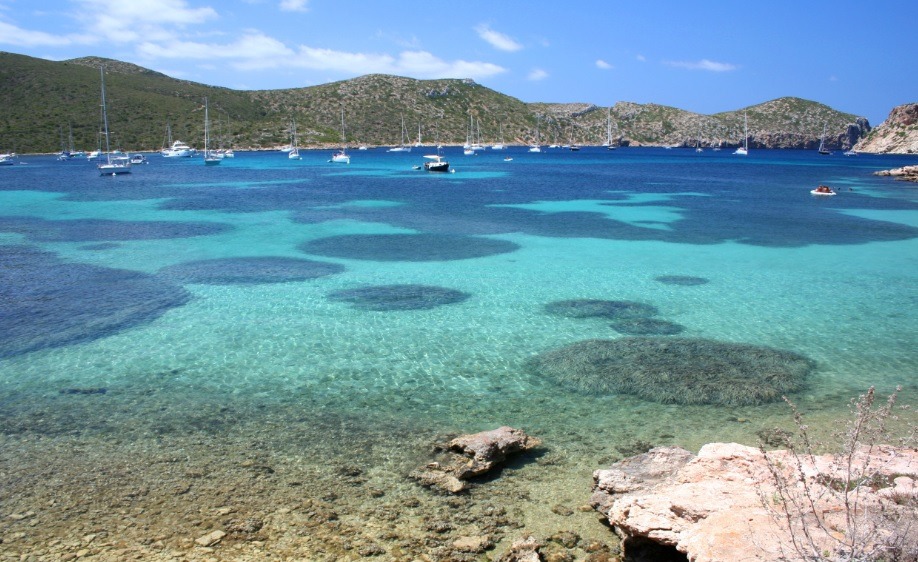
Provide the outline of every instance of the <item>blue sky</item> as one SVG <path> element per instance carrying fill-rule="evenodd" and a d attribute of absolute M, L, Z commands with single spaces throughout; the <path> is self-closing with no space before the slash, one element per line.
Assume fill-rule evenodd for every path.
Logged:
<path fill-rule="evenodd" d="M 401 0 L 0 0 L 0 50 L 54 60 L 94 55 L 131 62 L 181 79 L 238 89 L 271 89 L 309 86 L 372 73 L 383 73 L 420 78 L 471 78 L 484 85 L 527 102 L 583 102 L 609 106 L 617 101 L 652 102 L 707 114 L 738 109 L 783 96 L 795 96 L 821 102 L 836 109 L 867 117 L 874 127 L 897 105 L 918 101 L 918 1 L 723 1 L 689 2 L 589 0 L 569 1 L 464 0 L 460 2 Z"/>

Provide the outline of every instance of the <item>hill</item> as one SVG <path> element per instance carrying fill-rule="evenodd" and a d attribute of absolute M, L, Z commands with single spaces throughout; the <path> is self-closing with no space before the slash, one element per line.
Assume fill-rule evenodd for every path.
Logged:
<path fill-rule="evenodd" d="M 268 149 L 288 143 L 291 122 L 295 119 L 301 146 L 333 146 L 341 143 L 341 115 L 344 111 L 347 144 L 388 145 L 399 144 L 403 118 L 410 142 L 415 142 L 420 127 L 424 143 L 460 144 L 466 141 L 471 116 L 483 143 L 494 143 L 502 136 L 507 145 L 533 143 L 537 129 L 542 144 L 604 144 L 610 124 L 614 141 L 621 144 L 671 146 L 736 146 L 743 141 L 743 111 L 748 115 L 751 146 L 771 148 L 815 148 L 826 124 L 828 147 L 847 150 L 870 129 L 867 120 L 808 100 L 783 98 L 731 112 L 703 115 L 661 105 L 619 102 L 610 108 L 581 103 L 526 103 L 466 79 L 421 80 L 377 74 L 305 88 L 245 91 L 210 86 L 177 79 L 128 63 L 93 56 L 59 62 L 0 52 L 0 97 L 6 106 L 0 120 L 0 151 L 57 152 L 72 133 L 75 148 L 90 150 L 100 145 L 100 66 L 105 65 L 107 106 L 113 145 L 128 150 L 158 150 L 164 143 L 168 125 L 174 137 L 199 146 L 203 137 L 203 98 L 208 97 L 214 142 L 235 148 Z"/>

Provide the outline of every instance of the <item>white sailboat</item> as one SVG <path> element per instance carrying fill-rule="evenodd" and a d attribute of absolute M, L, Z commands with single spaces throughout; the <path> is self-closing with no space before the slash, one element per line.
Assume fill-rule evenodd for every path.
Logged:
<path fill-rule="evenodd" d="M 744 110 L 744 135 L 743 146 L 737 148 L 734 152 L 735 155 L 748 155 L 748 125 L 746 112 Z"/>
<path fill-rule="evenodd" d="M 541 149 L 539 143 L 540 139 L 539 134 L 539 120 L 537 116 L 536 136 L 536 140 L 534 144 L 530 147 L 528 151 L 532 153 L 540 153 Z"/>
<path fill-rule="evenodd" d="M 611 113 L 611 106 L 607 111 L 607 140 L 604 146 L 609 150 L 614 150 L 617 148 L 613 143 L 612 136 Z"/>
<path fill-rule="evenodd" d="M 204 99 L 205 104 L 204 131 L 204 163 L 209 166 L 218 164 L 222 161 L 223 156 L 217 152 L 209 149 L 209 135 L 208 131 L 209 127 L 208 102 L 206 96 Z"/>
<path fill-rule="evenodd" d="M 104 75 L 104 66 L 100 66 L 101 84 L 101 102 L 104 132 L 105 142 L 105 162 L 99 164 L 98 168 L 101 176 L 109 175 L 113 176 L 127 174 L 131 173 L 131 163 L 129 158 L 122 154 L 115 156 L 111 153 L 105 96 Z"/>
<path fill-rule="evenodd" d="M 491 150 L 501 150 L 505 149 L 503 137 L 502 126 L 502 121 L 499 125 L 499 142 L 491 146 Z"/>
<path fill-rule="evenodd" d="M 388 149 L 388 152 L 410 152 L 410 147 L 408 147 L 406 143 L 407 131 L 405 127 L 404 117 L 402 115 L 401 122 L 401 139 L 399 147 L 393 147 Z"/>
<path fill-rule="evenodd" d="M 301 158 L 298 147 L 296 129 L 295 118 L 292 122 L 292 142 L 290 146 L 291 147 L 289 151 L 287 151 L 288 159 L 300 160 Z"/>
<path fill-rule="evenodd" d="M 418 131 L 417 140 L 414 146 L 419 147 L 423 146 L 422 143 L 421 123 L 419 121 L 418 126 Z"/>
<path fill-rule="evenodd" d="M 336 163 L 341 163 L 350 164 L 350 156 L 346 152 L 344 116 L 343 108 L 341 111 L 341 128 L 342 146 L 341 150 L 334 153 L 330 161 Z"/>

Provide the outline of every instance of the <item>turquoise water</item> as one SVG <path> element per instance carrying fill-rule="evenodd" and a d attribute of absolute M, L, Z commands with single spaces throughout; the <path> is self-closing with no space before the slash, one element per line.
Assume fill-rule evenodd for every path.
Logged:
<path fill-rule="evenodd" d="M 755 441 L 754 432 L 786 413 L 782 404 L 682 406 L 623 396 L 572 391 L 527 367 L 534 356 L 581 340 L 623 338 L 604 318 L 570 318 L 545 313 L 545 304 L 566 299 L 626 300 L 654 305 L 659 318 L 682 325 L 681 337 L 757 345 L 798 353 L 816 362 L 795 400 L 830 417 L 844 412 L 847 399 L 873 385 L 885 393 L 902 384 L 906 401 L 915 401 L 918 327 L 918 190 L 870 173 L 914 162 L 907 157 L 825 157 L 803 152 L 757 151 L 745 159 L 725 153 L 640 149 L 585 149 L 577 153 L 512 151 L 512 163 L 495 153 L 469 157 L 446 152 L 456 173 L 435 176 L 411 169 L 422 155 L 356 152 L 349 166 L 331 165 L 326 152 L 305 152 L 303 161 L 290 162 L 280 153 L 241 153 L 217 167 L 153 156 L 129 176 L 101 179 L 86 162 L 58 162 L 50 157 L 28 157 L 4 171 L 0 191 L 0 240 L 5 284 L 0 289 L 0 399 L 5 433 L 93 432 L 167 436 L 187 419 L 206 428 L 214 404 L 233 404 L 241 418 L 219 423 L 258 423 L 260 419 L 295 419 L 298 409 L 344 416 L 368 431 L 380 423 L 435 432 L 480 430 L 507 424 L 589 450 L 636 439 L 694 446 L 713 440 Z M 366 310 L 328 297 L 336 291 L 381 285 L 433 286 L 466 293 L 465 300 L 418 309 Z M 702 278 L 698 285 L 667 284 L 655 279 L 666 274 Z M 808 194 L 820 182 L 838 188 L 838 196 L 821 199 Z M 239 258 L 287 258 L 253 264 Z M 735 417 L 754 420 L 751 424 L 724 424 Z"/>

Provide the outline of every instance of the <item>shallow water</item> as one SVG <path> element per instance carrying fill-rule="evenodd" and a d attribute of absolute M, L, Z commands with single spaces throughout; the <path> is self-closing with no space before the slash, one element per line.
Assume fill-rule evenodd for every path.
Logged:
<path fill-rule="evenodd" d="M 39 485 L 38 458 L 85 475 L 109 458 L 157 459 L 180 450 L 189 458 L 205 457 L 213 473 L 229 480 L 238 460 L 213 453 L 221 447 L 241 455 L 256 441 L 262 453 L 319 467 L 359 463 L 367 473 L 379 470 L 377 488 L 430 498 L 404 479 L 404 473 L 425 460 L 436 437 L 512 425 L 544 439 L 543 456 L 482 487 L 484 496 L 508 486 L 515 491 L 502 499 L 527 529 L 545 520 L 536 498 L 562 497 L 587 503 L 590 471 L 647 444 L 677 444 L 693 450 L 711 440 L 756 444 L 758 430 L 788 423 L 787 407 L 779 403 L 737 407 L 663 404 L 630 396 L 576 392 L 527 368 L 534 356 L 581 340 L 622 338 L 607 318 L 573 318 L 546 313 L 546 304 L 567 299 L 629 300 L 657 307 L 655 318 L 685 327 L 678 336 L 762 346 L 798 353 L 816 362 L 795 402 L 813 417 L 814 431 L 828 433 L 847 412 L 847 401 L 873 384 L 883 394 L 902 384 L 902 402 L 915 403 L 918 323 L 918 191 L 912 185 L 872 176 L 872 171 L 914 163 L 914 157 L 818 155 L 799 151 L 755 151 L 745 159 L 726 152 L 638 149 L 527 152 L 515 147 L 511 163 L 495 152 L 468 157 L 447 149 L 455 173 L 439 175 L 412 170 L 422 154 L 354 153 L 350 166 L 331 165 L 325 152 L 304 151 L 302 161 L 289 161 L 280 153 L 241 153 L 217 167 L 154 156 L 129 176 L 101 178 L 89 163 L 31 156 L 4 170 L 0 191 L 0 423 L 7 451 L 5 467 L 32 474 Z M 399 303 L 373 308 L 333 298 L 337 292 L 400 285 Z M 412 307 L 411 287 L 436 287 L 459 297 Z M 42 492 L 9 487 L 8 511 L 26 510 Z M 339 494 L 336 502 L 358 512 L 377 499 Z M 821 182 L 839 189 L 836 197 L 814 198 L 808 191 Z M 169 478 L 151 466 L 132 477 L 153 483 Z M 698 284 L 663 283 L 660 276 L 691 276 Z M 265 496 L 278 503 L 291 491 L 281 485 Z M 375 538 L 389 557 L 399 558 L 390 540 Z M 220 491 L 198 499 L 220 505 Z M 73 439 L 82 454 L 59 445 Z M 57 512 L 47 518 L 71 530 Z M 290 552 L 314 552 L 312 542 Z M 182 550 L 175 536 L 164 546 Z M 290 536 L 275 528 L 275 542 Z"/>

